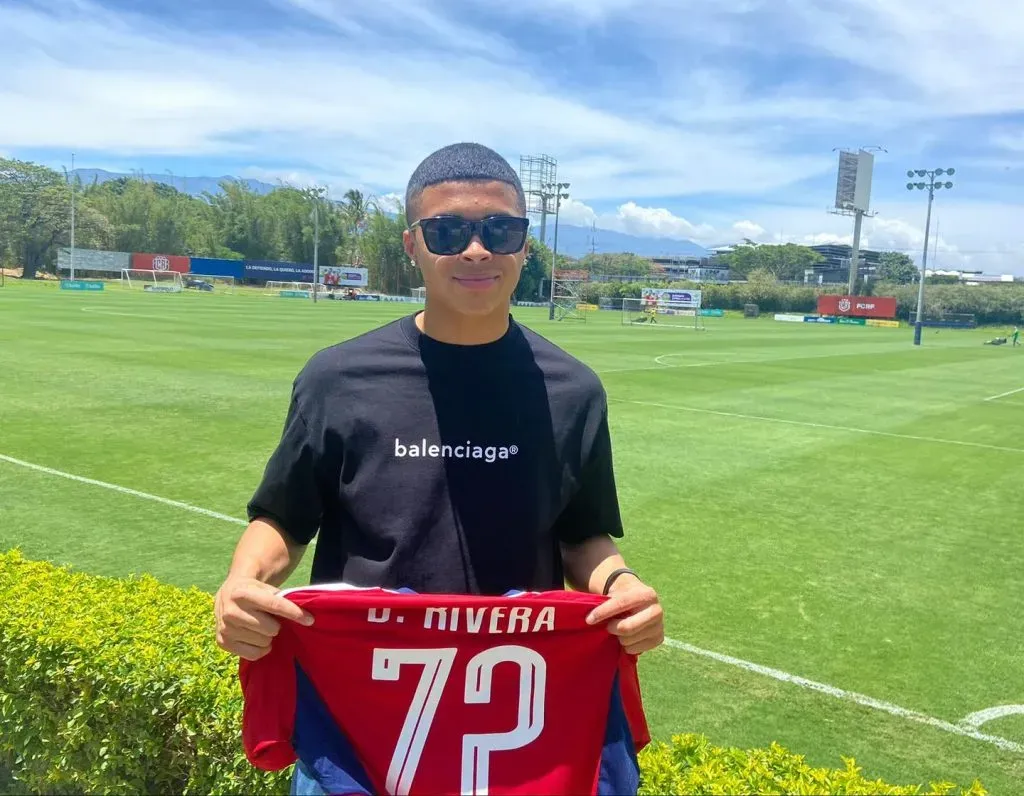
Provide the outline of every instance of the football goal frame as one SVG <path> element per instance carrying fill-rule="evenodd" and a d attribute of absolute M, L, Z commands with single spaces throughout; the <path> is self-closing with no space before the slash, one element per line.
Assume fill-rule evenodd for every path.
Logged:
<path fill-rule="evenodd" d="M 158 292 L 177 293 L 184 292 L 182 274 L 176 271 L 165 270 L 161 271 L 140 269 L 122 269 L 120 273 L 120 284 L 123 289 L 140 289 L 147 292 Z"/>
<path fill-rule="evenodd" d="M 310 282 L 269 280 L 265 283 L 263 294 L 267 296 L 276 297 L 299 298 L 314 299 L 314 284 Z M 330 292 L 327 286 L 320 284 L 315 286 L 317 297 L 326 297 Z"/>
<path fill-rule="evenodd" d="M 621 324 L 627 326 L 639 326 L 665 328 L 683 328 L 701 331 L 706 329 L 704 318 L 698 302 L 687 302 L 663 300 L 652 300 L 645 298 L 623 298 Z"/>

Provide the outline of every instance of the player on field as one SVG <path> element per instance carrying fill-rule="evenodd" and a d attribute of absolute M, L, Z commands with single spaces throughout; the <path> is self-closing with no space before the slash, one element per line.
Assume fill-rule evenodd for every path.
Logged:
<path fill-rule="evenodd" d="M 455 144 L 432 153 L 414 171 L 407 188 L 405 252 L 422 274 L 426 290 L 425 309 L 314 354 L 295 379 L 281 439 L 248 506 L 249 520 L 215 601 L 217 644 L 249 662 L 266 656 L 283 620 L 309 624 L 312 616 L 277 592 L 317 536 L 311 580 L 438 594 L 501 595 L 514 591 L 562 590 L 566 580 L 577 590 L 610 597 L 593 610 L 587 621 L 605 625 L 628 654 L 639 654 L 657 647 L 664 640 L 663 617 L 657 593 L 627 566 L 613 539 L 624 535 L 615 486 L 605 390 L 593 370 L 510 317 L 510 304 L 528 249 L 525 197 L 517 174 L 499 154 L 477 144 Z M 294 787 L 316 793 L 299 765 Z"/>
<path fill-rule="evenodd" d="M 1019 345 L 1019 337 L 1020 333 L 1019 328 L 1015 326 L 1012 335 L 1012 346 L 1016 346 Z"/>

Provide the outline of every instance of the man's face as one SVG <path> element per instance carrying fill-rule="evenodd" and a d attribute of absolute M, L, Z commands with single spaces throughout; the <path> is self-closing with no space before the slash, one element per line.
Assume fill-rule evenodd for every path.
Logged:
<path fill-rule="evenodd" d="M 421 270 L 431 308 L 442 308 L 461 315 L 487 315 L 499 312 L 507 313 L 509 301 L 516 287 L 529 246 L 514 254 L 495 254 L 487 250 L 478 235 L 474 235 L 467 248 L 456 255 L 435 255 L 428 250 L 423 238 L 423 231 L 418 227 L 404 232 L 405 251 Z M 456 216 L 473 221 L 496 215 L 522 217 L 515 190 L 503 182 L 446 182 L 428 187 L 420 194 L 416 220 L 436 216 Z"/>

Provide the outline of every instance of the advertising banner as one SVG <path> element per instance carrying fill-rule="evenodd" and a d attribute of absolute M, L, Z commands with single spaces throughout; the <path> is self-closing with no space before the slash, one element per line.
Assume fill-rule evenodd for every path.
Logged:
<path fill-rule="evenodd" d="M 804 315 L 781 314 L 774 314 L 774 321 L 802 323 L 806 320 Z"/>
<path fill-rule="evenodd" d="M 330 287 L 336 286 L 363 287 L 368 286 L 368 269 L 364 267 L 342 266 L 320 267 L 320 280 L 323 285 Z"/>
<path fill-rule="evenodd" d="M 96 280 L 79 280 L 61 279 L 60 286 L 60 290 L 96 291 L 100 291 L 104 290 L 104 282 Z"/>
<path fill-rule="evenodd" d="M 172 271 L 185 274 L 190 272 L 190 257 L 186 256 L 148 253 L 132 253 L 131 258 L 131 268 L 135 270 Z"/>
<path fill-rule="evenodd" d="M 381 296 L 376 294 L 359 294 L 356 298 L 360 301 L 382 301 Z"/>
<path fill-rule="evenodd" d="M 899 328 L 900 324 L 899 321 L 894 320 L 872 319 L 866 319 L 866 326 L 889 328 Z"/>
<path fill-rule="evenodd" d="M 243 268 L 244 277 L 248 279 L 267 281 L 280 281 L 313 282 L 313 264 L 255 260 L 245 260 Z"/>
<path fill-rule="evenodd" d="M 867 319 L 863 318 L 845 317 L 840 317 L 837 319 L 839 324 L 846 325 L 854 325 L 865 326 Z"/>
<path fill-rule="evenodd" d="M 191 257 L 191 274 L 214 277 L 231 277 L 237 279 L 242 279 L 244 275 L 244 261 L 220 258 L 211 258 Z"/>
<path fill-rule="evenodd" d="M 74 271 L 112 272 L 120 274 L 121 270 L 131 268 L 131 258 L 129 253 L 125 252 L 85 249 L 75 247 L 74 252 Z M 58 270 L 70 270 L 72 263 L 71 250 L 68 246 L 58 250 Z"/>
<path fill-rule="evenodd" d="M 700 309 L 700 315 L 710 317 L 724 317 L 724 309 Z"/>
<path fill-rule="evenodd" d="M 820 315 L 868 317 L 891 319 L 897 315 L 897 299 L 892 297 L 870 297 L 854 296 L 822 295 L 818 297 L 817 310 Z"/>
<path fill-rule="evenodd" d="M 702 294 L 702 290 L 675 290 L 663 288 L 653 288 L 645 287 L 641 289 L 641 300 L 647 300 L 652 298 L 659 301 L 677 303 L 694 308 L 699 308 L 701 304 Z"/>
<path fill-rule="evenodd" d="M 807 323 L 812 323 L 835 324 L 838 320 L 833 317 L 804 316 L 803 320 Z"/>

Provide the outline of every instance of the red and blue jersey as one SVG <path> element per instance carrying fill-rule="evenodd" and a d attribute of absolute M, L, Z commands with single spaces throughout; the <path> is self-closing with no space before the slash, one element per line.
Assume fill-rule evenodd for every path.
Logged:
<path fill-rule="evenodd" d="M 635 794 L 640 782 L 636 754 L 649 740 L 634 659 L 603 626 L 587 626 L 585 616 L 607 598 L 572 591 L 522 592 L 498 596 L 416 594 L 408 591 L 320 584 L 281 593 L 315 617 L 311 627 L 285 621 L 267 656 L 239 664 L 244 700 L 242 736 L 248 760 L 264 770 L 278 770 L 300 760 L 325 791 L 332 794 Z"/>

